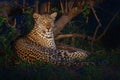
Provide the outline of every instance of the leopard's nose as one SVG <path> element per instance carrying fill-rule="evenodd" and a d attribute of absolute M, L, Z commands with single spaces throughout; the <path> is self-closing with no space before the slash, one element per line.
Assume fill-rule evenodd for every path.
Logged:
<path fill-rule="evenodd" d="M 47 24 L 46 29 L 49 31 L 50 30 L 50 26 L 48 25 Z"/>
<path fill-rule="evenodd" d="M 50 26 L 46 26 L 47 29 L 50 29 Z"/>

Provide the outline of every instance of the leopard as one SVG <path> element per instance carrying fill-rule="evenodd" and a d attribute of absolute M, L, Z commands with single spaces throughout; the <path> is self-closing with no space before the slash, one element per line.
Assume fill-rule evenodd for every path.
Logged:
<path fill-rule="evenodd" d="M 67 66 L 79 64 L 77 62 L 78 59 L 82 60 L 86 58 L 88 56 L 87 51 L 83 50 L 65 50 L 57 49 L 56 46 L 54 37 L 54 33 L 55 21 L 57 14 L 57 12 L 54 12 L 50 14 L 45 14 L 33 13 L 34 24 L 33 28 L 27 35 L 23 37 L 18 39 L 15 43 L 15 51 L 22 61 L 29 63 L 36 63 L 34 62 L 38 61 L 44 64 L 47 63 L 49 63 L 55 65 L 62 65 Z"/>

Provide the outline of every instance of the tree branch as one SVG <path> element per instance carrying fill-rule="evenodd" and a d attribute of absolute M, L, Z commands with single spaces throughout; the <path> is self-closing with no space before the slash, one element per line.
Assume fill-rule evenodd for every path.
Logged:
<path fill-rule="evenodd" d="M 24 14 L 25 13 L 26 1 L 27 0 L 23 0 L 22 10 Z"/>
<path fill-rule="evenodd" d="M 84 52 L 88 55 L 92 54 L 91 53 L 87 51 L 85 51 L 81 49 L 76 48 L 72 46 L 64 44 L 65 43 L 57 43 L 57 48 L 60 49 L 72 51 L 79 51 Z"/>
<path fill-rule="evenodd" d="M 104 31 L 97 39 L 98 40 L 102 38 L 106 33 L 111 24 L 117 16 L 119 14 L 119 10 L 113 17 L 108 24 Z"/>
<path fill-rule="evenodd" d="M 102 25 L 96 13 L 96 12 L 92 6 L 91 9 L 99 25 L 99 27 L 102 26 Z"/>
<path fill-rule="evenodd" d="M 70 11 L 72 9 L 75 2 L 75 0 L 70 0 L 68 4 L 68 11 Z"/>
<path fill-rule="evenodd" d="M 50 13 L 51 2 L 49 1 L 47 2 L 46 2 L 41 5 L 40 12 L 42 14 L 46 13 Z"/>
<path fill-rule="evenodd" d="M 91 0 L 89 0 L 90 6 L 91 9 L 98 23 L 98 25 L 95 30 L 92 41 L 91 42 L 91 49 L 93 52 L 93 45 L 96 38 L 97 33 L 102 24 L 101 23 L 96 13 L 96 12 L 93 7 L 93 2 L 92 4 Z"/>
<path fill-rule="evenodd" d="M 68 11 L 68 1 L 66 0 L 65 3 L 65 13 L 69 12 Z"/>
<path fill-rule="evenodd" d="M 50 0 L 48 2 L 47 10 L 49 14 L 50 12 L 51 4 Z"/>
<path fill-rule="evenodd" d="M 64 13 L 64 9 L 62 1 L 60 0 L 60 6 L 62 11 L 62 15 Z"/>
<path fill-rule="evenodd" d="M 16 27 L 16 19 L 14 19 L 14 21 L 13 25 L 9 24 L 8 20 L 6 18 L 6 22 L 5 22 L 8 27 Z"/>
<path fill-rule="evenodd" d="M 14 22 L 12 26 L 9 22 L 9 18 L 7 13 L 6 10 L 3 10 L 2 13 L 6 20 L 5 23 L 8 27 L 16 27 L 16 19 L 14 19 Z"/>
<path fill-rule="evenodd" d="M 39 4 L 39 0 L 35 0 L 35 12 L 38 13 L 39 11 L 39 7 L 38 9 Z"/>
<path fill-rule="evenodd" d="M 73 47 L 69 45 L 67 45 L 63 43 L 57 43 L 57 48 L 60 49 L 67 50 L 71 50 L 75 51 L 79 49 L 74 47 Z"/>
<path fill-rule="evenodd" d="M 76 10 L 74 6 L 70 11 L 69 10 L 66 14 L 61 14 L 63 15 L 55 22 L 55 26 L 54 31 L 55 36 L 59 34 L 60 32 L 65 26 L 70 20 L 71 22 L 71 18 L 72 19 L 83 11 L 82 7 L 84 6 L 81 2 L 81 4 Z M 63 11 L 63 5 L 64 4 L 60 3 L 61 5 L 62 13 L 63 13 L 64 9 Z M 60 1 L 61 1 L 62 0 L 60 0 Z"/>
<path fill-rule="evenodd" d="M 75 38 L 76 37 L 84 39 L 90 40 L 90 41 L 94 39 L 92 38 L 92 37 L 81 34 L 77 34 L 73 33 L 75 34 L 69 34 L 57 35 L 59 36 L 55 37 L 55 40 L 57 40 L 65 38 L 72 38 L 70 37 L 74 38 L 73 37 Z M 94 40 L 94 41 L 95 41 L 96 40 Z"/>

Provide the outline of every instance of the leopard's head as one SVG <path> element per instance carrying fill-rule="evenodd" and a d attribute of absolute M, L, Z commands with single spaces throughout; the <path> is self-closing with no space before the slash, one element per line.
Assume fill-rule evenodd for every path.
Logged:
<path fill-rule="evenodd" d="M 35 21 L 35 27 L 38 27 L 35 29 L 39 29 L 37 30 L 40 35 L 41 36 L 47 38 L 53 38 L 53 30 L 55 18 L 57 15 L 57 13 L 55 12 L 51 14 L 49 14 L 41 15 L 37 13 L 35 13 L 34 12 L 33 17 Z"/>

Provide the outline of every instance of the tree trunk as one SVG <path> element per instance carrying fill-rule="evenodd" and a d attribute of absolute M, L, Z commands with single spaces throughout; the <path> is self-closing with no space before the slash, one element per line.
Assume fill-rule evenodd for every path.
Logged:
<path fill-rule="evenodd" d="M 56 37 L 65 26 L 68 22 L 69 22 L 76 16 L 82 12 L 82 9 L 81 9 L 77 11 L 73 10 L 70 12 L 66 14 L 64 14 L 55 22 L 55 26 L 54 33 Z"/>

